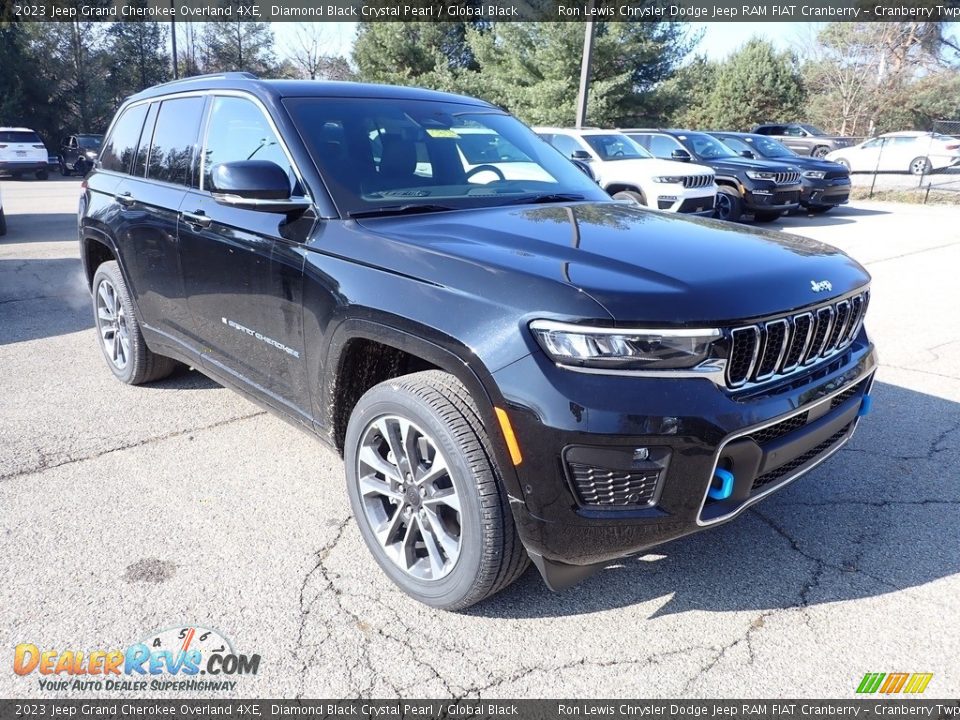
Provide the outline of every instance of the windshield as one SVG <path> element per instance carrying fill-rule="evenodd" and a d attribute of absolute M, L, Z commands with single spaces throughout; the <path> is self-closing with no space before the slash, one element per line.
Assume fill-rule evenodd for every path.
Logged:
<path fill-rule="evenodd" d="M 818 127 L 807 124 L 800 124 L 801 129 L 802 128 L 812 135 L 817 136 L 825 136 L 828 134 Z"/>
<path fill-rule="evenodd" d="M 758 155 L 768 158 L 791 157 L 797 154 L 781 143 L 777 141 L 761 135 L 755 135 L 744 139 Z M 740 148 L 729 144 L 736 149 Z"/>
<path fill-rule="evenodd" d="M 731 149 L 711 136 L 703 133 L 690 133 L 676 136 L 692 154 L 697 157 L 708 160 L 735 157 L 739 157 Z"/>
<path fill-rule="evenodd" d="M 83 135 L 77 136 L 77 140 L 80 147 L 87 149 L 96 150 L 101 147 L 103 137 L 99 135 Z"/>
<path fill-rule="evenodd" d="M 582 137 L 603 161 L 613 161 L 631 159 L 652 158 L 651 154 L 625 135 L 615 133 L 599 135 L 595 134 L 583 135 Z"/>
<path fill-rule="evenodd" d="M 429 205 L 435 210 L 486 207 L 516 203 L 557 194 L 576 195 L 588 200 L 610 200 L 582 171 L 516 119 L 494 108 L 452 102 L 381 98 L 289 98 L 284 101 L 326 183 L 341 214 L 351 215 L 396 206 Z"/>

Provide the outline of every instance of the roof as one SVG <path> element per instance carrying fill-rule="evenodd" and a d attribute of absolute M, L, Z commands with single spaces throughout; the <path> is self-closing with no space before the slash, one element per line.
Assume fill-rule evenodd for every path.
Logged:
<path fill-rule="evenodd" d="M 196 76 L 166 83 L 149 88 L 131 97 L 131 100 L 147 99 L 179 92 L 203 90 L 246 90 L 257 95 L 270 96 L 275 99 L 286 97 L 346 97 L 425 100 L 453 102 L 489 107 L 496 107 L 487 102 L 471 97 L 413 87 L 335 81 L 279 80 L 260 79 L 250 73 L 240 72 L 231 72 L 219 74 Z"/>
<path fill-rule="evenodd" d="M 707 131 L 670 128 L 625 128 L 618 131 L 626 134 L 633 133 L 653 132 L 679 135 L 696 133 L 703 134 L 708 134 Z"/>
<path fill-rule="evenodd" d="M 921 131 L 899 131 L 897 132 L 885 133 L 879 136 L 882 137 L 919 137 L 931 135 L 933 133 Z"/>
<path fill-rule="evenodd" d="M 26 132 L 36 132 L 32 128 L 22 127 L 6 126 L 2 126 L 4 127 L 0 127 L 0 131 Z"/>

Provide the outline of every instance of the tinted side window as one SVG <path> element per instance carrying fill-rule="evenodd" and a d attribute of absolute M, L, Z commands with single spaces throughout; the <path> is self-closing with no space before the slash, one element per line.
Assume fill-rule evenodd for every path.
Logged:
<path fill-rule="evenodd" d="M 150 143 L 146 140 L 152 137 L 154 133 L 156 118 L 159 107 L 159 103 L 151 103 L 144 127 L 143 136 L 144 140 L 140 144 L 136 154 L 133 173 L 136 177 L 145 177 L 148 152 L 150 148 Z"/>
<path fill-rule="evenodd" d="M 211 170 L 214 165 L 227 162 L 247 160 L 262 160 L 274 162 L 287 172 L 291 182 L 291 191 L 295 194 L 303 194 L 298 186 L 295 174 L 276 136 L 260 108 L 249 100 L 235 97 L 215 97 L 213 103 L 207 133 L 203 162 L 203 188 L 209 190 L 211 185 Z"/>
<path fill-rule="evenodd" d="M 204 109 L 204 97 L 184 97 L 161 102 L 151 143 L 147 166 L 147 178 L 183 185 L 188 185 L 190 177 L 195 145 L 198 137 Z"/>
<path fill-rule="evenodd" d="M 649 142 L 649 150 L 655 157 L 664 158 L 670 158 L 673 151 L 679 149 L 683 149 L 682 145 L 672 137 L 660 135 L 651 135 Z"/>
<path fill-rule="evenodd" d="M 127 109 L 119 118 L 100 156 L 101 166 L 105 169 L 125 173 L 129 172 L 130 164 L 137 147 L 147 110 L 147 106 L 143 104 Z"/>
<path fill-rule="evenodd" d="M 754 148 L 740 138 L 724 136 L 720 138 L 722 142 L 733 150 L 738 153 L 745 151 L 754 152 Z"/>
<path fill-rule="evenodd" d="M 576 139 L 570 136 L 559 134 L 554 134 L 550 142 L 555 148 L 567 157 L 572 157 L 573 152 L 586 150 L 582 144 Z"/>

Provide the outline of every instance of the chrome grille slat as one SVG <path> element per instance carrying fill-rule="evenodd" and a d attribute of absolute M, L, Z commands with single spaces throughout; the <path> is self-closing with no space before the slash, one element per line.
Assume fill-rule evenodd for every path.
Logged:
<path fill-rule="evenodd" d="M 784 316 L 753 325 L 734 328 L 728 331 L 729 352 L 726 373 L 727 387 L 739 388 L 751 383 L 762 383 L 778 375 L 787 375 L 802 367 L 809 367 L 821 360 L 837 355 L 854 341 L 862 328 L 869 300 L 869 290 L 810 310 Z"/>
<path fill-rule="evenodd" d="M 709 175 L 692 175 L 683 177 L 683 186 L 686 188 L 700 188 L 709 186 L 713 181 L 713 177 Z"/>
<path fill-rule="evenodd" d="M 776 175 L 776 184 L 781 185 L 796 184 L 800 182 L 801 176 L 799 172 L 778 172 Z"/>

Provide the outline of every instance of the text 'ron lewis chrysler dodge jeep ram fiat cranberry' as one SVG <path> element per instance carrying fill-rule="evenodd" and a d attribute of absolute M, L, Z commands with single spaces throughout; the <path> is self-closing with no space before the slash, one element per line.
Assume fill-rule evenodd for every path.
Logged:
<path fill-rule="evenodd" d="M 508 586 L 532 560 L 551 589 L 569 586 L 612 561 L 728 520 L 821 462 L 847 442 L 868 406 L 877 357 L 863 327 L 871 279 L 862 267 L 838 250 L 809 240 L 651 210 L 613 200 L 567 158 L 503 110 L 479 100 L 418 89 L 342 83 L 261 81 L 244 73 L 182 80 L 147 90 L 127 100 L 112 123 L 80 202 L 80 239 L 101 348 L 111 372 L 128 384 L 149 383 L 185 362 L 322 438 L 343 454 L 350 502 L 361 535 L 384 572 L 408 594 L 434 607 L 462 609 Z M 499 161 L 481 162 L 486 144 L 526 170 L 517 173 Z"/>

